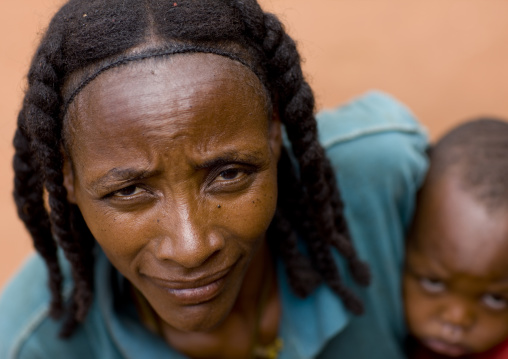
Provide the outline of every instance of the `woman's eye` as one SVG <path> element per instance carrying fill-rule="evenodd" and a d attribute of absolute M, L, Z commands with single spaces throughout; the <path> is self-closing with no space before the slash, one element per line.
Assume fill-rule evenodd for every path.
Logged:
<path fill-rule="evenodd" d="M 136 195 L 144 190 L 143 189 L 135 185 L 131 185 L 133 186 L 129 186 L 116 191 L 112 193 L 112 196 L 119 197 L 127 197 L 135 195 Z"/>
<path fill-rule="evenodd" d="M 507 308 L 508 304 L 508 303 L 507 299 L 499 295 L 493 294 L 484 294 L 482 298 L 482 302 L 489 308 L 495 310 L 501 310 Z"/>
<path fill-rule="evenodd" d="M 228 181 L 234 180 L 240 177 L 243 173 L 244 172 L 238 169 L 229 169 L 221 172 L 220 173 L 218 177 L 223 180 Z"/>
<path fill-rule="evenodd" d="M 432 293 L 439 293 L 443 292 L 446 288 L 445 284 L 441 281 L 436 279 L 423 277 L 424 278 L 420 278 L 420 284 L 423 289 L 427 292 Z"/>
<path fill-rule="evenodd" d="M 221 193 L 231 193 L 240 192 L 248 188 L 255 178 L 254 174 L 258 171 L 254 166 L 236 164 L 229 164 L 226 166 L 222 166 L 219 168 L 211 170 L 210 175 L 210 179 L 206 181 L 210 191 L 217 191 Z"/>

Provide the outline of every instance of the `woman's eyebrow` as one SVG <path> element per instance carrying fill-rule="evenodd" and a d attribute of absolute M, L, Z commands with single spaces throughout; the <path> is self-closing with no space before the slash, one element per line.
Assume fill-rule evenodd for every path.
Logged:
<path fill-rule="evenodd" d="M 127 168 L 113 168 L 104 175 L 94 180 L 90 183 L 91 189 L 98 190 L 106 188 L 110 186 L 112 182 L 120 182 L 141 180 L 147 178 L 157 175 L 161 171 L 152 171 L 143 169 Z"/>
<path fill-rule="evenodd" d="M 243 163 L 256 165 L 264 161 L 263 155 L 261 151 L 258 151 L 246 153 L 241 153 L 234 151 L 224 153 L 219 156 L 195 165 L 194 168 L 196 170 L 200 170 L 204 169 L 217 167 L 225 164 L 234 163 Z"/>
<path fill-rule="evenodd" d="M 112 182 L 120 182 L 140 180 L 155 176 L 162 172 L 159 170 L 153 170 L 130 168 L 117 168 L 115 167 L 107 172 L 106 174 L 94 180 L 90 183 L 90 187 L 95 191 L 110 187 Z M 261 151 L 257 151 L 246 153 L 239 153 L 235 151 L 231 151 L 222 154 L 219 156 L 195 165 L 193 169 L 198 170 L 217 167 L 229 163 L 243 163 L 257 165 L 263 162 L 263 156 Z"/>

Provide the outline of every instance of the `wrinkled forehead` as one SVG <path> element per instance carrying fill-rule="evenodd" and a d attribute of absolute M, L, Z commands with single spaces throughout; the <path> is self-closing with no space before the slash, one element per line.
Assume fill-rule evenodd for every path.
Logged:
<path fill-rule="evenodd" d="M 186 88 L 188 96 L 202 97 L 207 95 L 207 90 L 220 85 L 225 95 L 232 90 L 234 84 L 237 90 L 245 89 L 255 96 L 261 99 L 267 118 L 271 118 L 271 102 L 265 88 L 255 73 L 243 64 L 230 58 L 214 54 L 204 53 L 187 53 L 161 57 L 151 57 L 117 66 L 104 71 L 80 91 L 69 106 L 64 122 L 64 138 L 65 146 L 68 150 L 72 140 L 71 134 L 77 126 L 77 120 L 82 118 L 81 114 L 89 112 L 89 106 L 101 102 L 100 94 L 123 91 L 125 86 L 135 86 L 138 94 L 142 96 L 145 91 L 147 96 L 157 96 L 158 91 L 167 91 L 168 85 L 176 91 Z"/>
<path fill-rule="evenodd" d="M 128 50 L 112 57 L 103 59 L 84 67 L 65 76 L 62 89 L 63 107 L 61 111 L 63 115 L 61 117 L 65 116 L 68 108 L 78 94 L 87 86 L 103 73 L 115 68 L 125 66 L 130 64 L 152 59 L 164 60 L 176 55 L 186 54 L 190 55 L 195 54 L 213 54 L 228 58 L 243 65 L 255 74 L 268 92 L 267 78 L 259 54 L 251 49 L 250 50 L 236 43 L 230 42 L 223 42 L 215 44 L 190 44 L 179 42 L 174 40 L 169 43 L 163 43 L 156 37 L 151 37 L 145 43 Z"/>

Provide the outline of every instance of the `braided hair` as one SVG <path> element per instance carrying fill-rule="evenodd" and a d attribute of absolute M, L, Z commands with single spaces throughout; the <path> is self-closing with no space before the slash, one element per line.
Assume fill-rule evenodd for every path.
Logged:
<path fill-rule="evenodd" d="M 306 297 L 323 281 L 339 296 L 350 311 L 358 314 L 363 311 L 362 303 L 354 293 L 344 285 L 333 257 L 334 248 L 346 259 L 353 278 L 361 285 L 367 285 L 370 279 L 368 267 L 359 260 L 352 244 L 344 216 L 343 205 L 332 168 L 318 141 L 314 109 L 314 96 L 302 73 L 299 54 L 293 41 L 273 14 L 263 12 L 255 0 L 179 0 L 171 1 L 149 0 L 69 0 L 53 18 L 34 56 L 28 75 L 28 84 L 14 139 L 15 199 L 20 217 L 31 234 L 35 247 L 47 264 L 52 298 L 50 314 L 56 318 L 66 314 L 61 336 L 69 336 L 86 315 L 93 297 L 93 253 L 94 241 L 77 206 L 68 203 L 62 172 L 65 143 L 64 121 L 67 108 L 79 91 L 104 70 L 148 57 L 187 52 L 209 52 L 232 58 L 251 68 L 262 82 L 285 128 L 291 148 L 284 148 L 278 166 L 279 195 L 276 212 L 267 234 L 271 250 L 283 261 L 291 287 L 298 296 Z M 57 256 L 60 247 L 71 265 L 74 287 L 70 303 L 66 308 L 61 294 L 62 275 Z"/>

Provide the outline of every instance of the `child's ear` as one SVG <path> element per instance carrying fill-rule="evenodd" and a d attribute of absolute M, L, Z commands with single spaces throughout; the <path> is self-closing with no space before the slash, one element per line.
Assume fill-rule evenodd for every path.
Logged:
<path fill-rule="evenodd" d="M 71 161 L 67 154 L 62 149 L 63 162 L 63 166 L 62 170 L 63 174 L 63 184 L 67 191 L 67 200 L 71 203 L 76 204 L 75 190 L 74 185 L 74 174 Z"/>
<path fill-rule="evenodd" d="M 270 146 L 273 153 L 278 161 L 280 157 L 281 149 L 282 144 L 281 123 L 278 111 L 274 109 L 272 117 L 270 124 L 269 133 Z"/>

